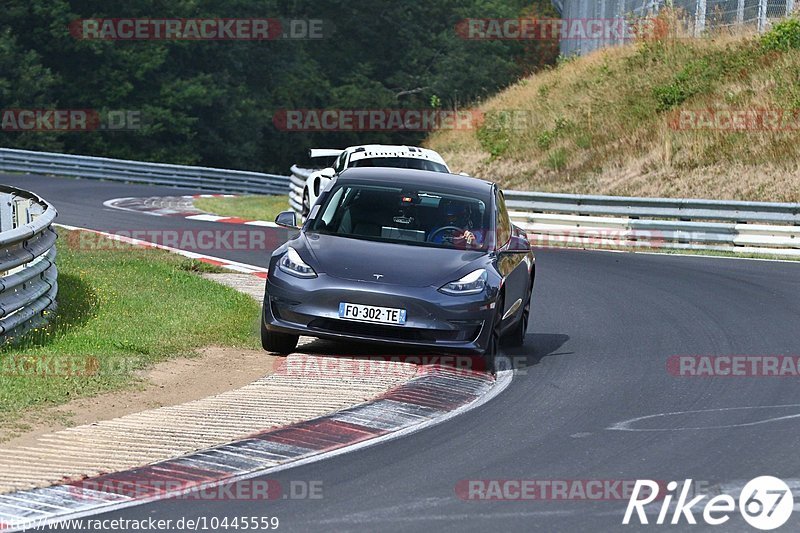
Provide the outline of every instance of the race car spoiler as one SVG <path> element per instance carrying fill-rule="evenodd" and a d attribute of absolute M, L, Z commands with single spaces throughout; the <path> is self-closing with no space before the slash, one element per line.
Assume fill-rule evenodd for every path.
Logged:
<path fill-rule="evenodd" d="M 333 157 L 337 157 L 345 150 L 337 149 L 310 149 L 309 154 L 310 158 Z"/>

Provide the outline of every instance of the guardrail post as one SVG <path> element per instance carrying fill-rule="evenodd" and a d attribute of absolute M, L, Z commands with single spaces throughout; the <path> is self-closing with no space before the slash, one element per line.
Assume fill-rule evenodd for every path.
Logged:
<path fill-rule="evenodd" d="M 744 23 L 744 16 L 745 0 L 738 0 L 737 11 L 737 24 L 740 25 Z"/>
<path fill-rule="evenodd" d="M 11 230 L 14 226 L 13 221 L 13 195 L 4 193 L 0 195 L 0 232 Z"/>
<path fill-rule="evenodd" d="M 762 33 L 766 30 L 767 20 L 767 6 L 768 0 L 759 0 L 758 23 L 758 32 Z"/>
<path fill-rule="evenodd" d="M 15 214 L 15 226 L 18 227 L 28 224 L 31 221 L 30 216 L 30 210 L 32 203 L 30 200 L 20 199 L 16 201 Z"/>
<path fill-rule="evenodd" d="M 706 0 L 697 0 L 696 10 L 695 31 L 695 36 L 699 38 L 705 30 L 706 24 L 707 4 Z"/>
<path fill-rule="evenodd" d="M 596 6 L 597 11 L 595 11 L 599 14 L 595 17 L 598 19 L 602 19 L 606 18 L 606 0 L 599 0 L 599 6 Z M 608 46 L 608 43 L 601 38 L 596 39 L 597 49 Z"/>

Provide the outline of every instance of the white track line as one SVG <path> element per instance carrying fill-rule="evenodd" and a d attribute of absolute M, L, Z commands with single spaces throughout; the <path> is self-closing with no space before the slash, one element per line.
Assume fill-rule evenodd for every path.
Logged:
<path fill-rule="evenodd" d="M 227 220 L 234 219 L 239 219 L 242 217 L 223 216 L 207 213 L 197 213 L 185 215 L 181 215 L 180 213 L 166 214 L 156 211 L 146 211 L 117 205 L 118 202 L 141 199 L 140 197 L 126 197 L 111 199 L 103 202 L 103 206 L 107 208 L 154 216 L 170 216 L 192 220 L 210 222 L 232 223 Z M 275 222 L 260 220 L 246 220 L 243 222 L 234 222 L 237 224 L 276 228 L 280 227 Z M 235 195 L 201 195 L 199 196 L 185 196 L 179 197 L 184 199 L 207 198 L 215 197 L 220 198 L 238 197 Z"/>

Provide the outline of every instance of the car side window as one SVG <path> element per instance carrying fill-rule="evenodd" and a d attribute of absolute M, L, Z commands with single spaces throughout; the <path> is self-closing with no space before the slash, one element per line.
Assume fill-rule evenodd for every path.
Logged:
<path fill-rule="evenodd" d="M 497 246 L 502 247 L 510 241 L 512 224 L 505 204 L 503 193 L 498 189 L 496 193 L 496 216 Z"/>

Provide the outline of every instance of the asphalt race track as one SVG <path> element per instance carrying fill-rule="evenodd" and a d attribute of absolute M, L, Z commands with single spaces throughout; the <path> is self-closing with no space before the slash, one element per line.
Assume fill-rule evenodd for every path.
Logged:
<path fill-rule="evenodd" d="M 275 501 L 206 501 L 194 498 L 163 501 L 100 516 L 106 518 L 279 517 L 281 531 L 623 531 L 655 527 L 620 525 L 628 501 L 465 501 L 455 487 L 466 480 L 682 480 L 689 478 L 712 486 L 741 483 L 761 475 L 774 475 L 788 482 L 800 478 L 800 418 L 800 388 L 795 377 L 677 377 L 666 371 L 670 355 L 800 355 L 800 264 L 793 263 L 565 250 L 537 251 L 537 274 L 532 321 L 524 348 L 512 354 L 520 356 L 514 381 L 504 393 L 479 409 L 413 435 L 309 465 L 289 469 L 276 476 L 285 487 L 320 481 L 324 490 L 320 499 L 279 499 Z M 213 224 L 176 218 L 150 216 L 106 209 L 101 202 L 115 197 L 188 194 L 194 191 L 27 176 L 2 176 L 2 182 L 34 191 L 57 205 L 60 223 L 106 230 L 137 228 L 210 228 Z M 237 252 L 218 255 L 235 261 L 265 266 L 268 254 Z M 735 512 L 730 523 L 713 529 L 752 531 Z M 625 427 L 650 431 L 612 431 L 614 424 L 658 414 Z M 796 530 L 800 522 L 796 512 L 784 529 Z M 684 522 L 680 530 L 703 531 L 710 526 L 689 526 Z"/>
<path fill-rule="evenodd" d="M 176 230 L 182 234 L 200 231 L 217 230 L 221 232 L 232 230 L 238 227 L 228 224 L 222 226 L 218 223 L 187 220 L 180 217 L 162 217 L 115 209 L 103 206 L 106 200 L 123 197 L 176 196 L 202 193 L 197 190 L 60 178 L 19 175 L 0 174 L 0 182 L 36 192 L 55 205 L 59 214 L 56 223 L 127 235 L 134 232 L 153 232 L 157 235 L 164 230 Z M 208 255 L 260 266 L 267 266 L 270 249 L 261 246 L 261 249 L 230 249 L 190 250 Z M 276 243 L 285 242 L 288 231 L 275 228 L 266 228 L 267 242 Z M 261 228 L 248 226 L 238 226 L 243 231 L 261 230 Z M 163 237 L 149 238 L 143 235 L 141 240 L 154 240 L 161 245 Z"/>

